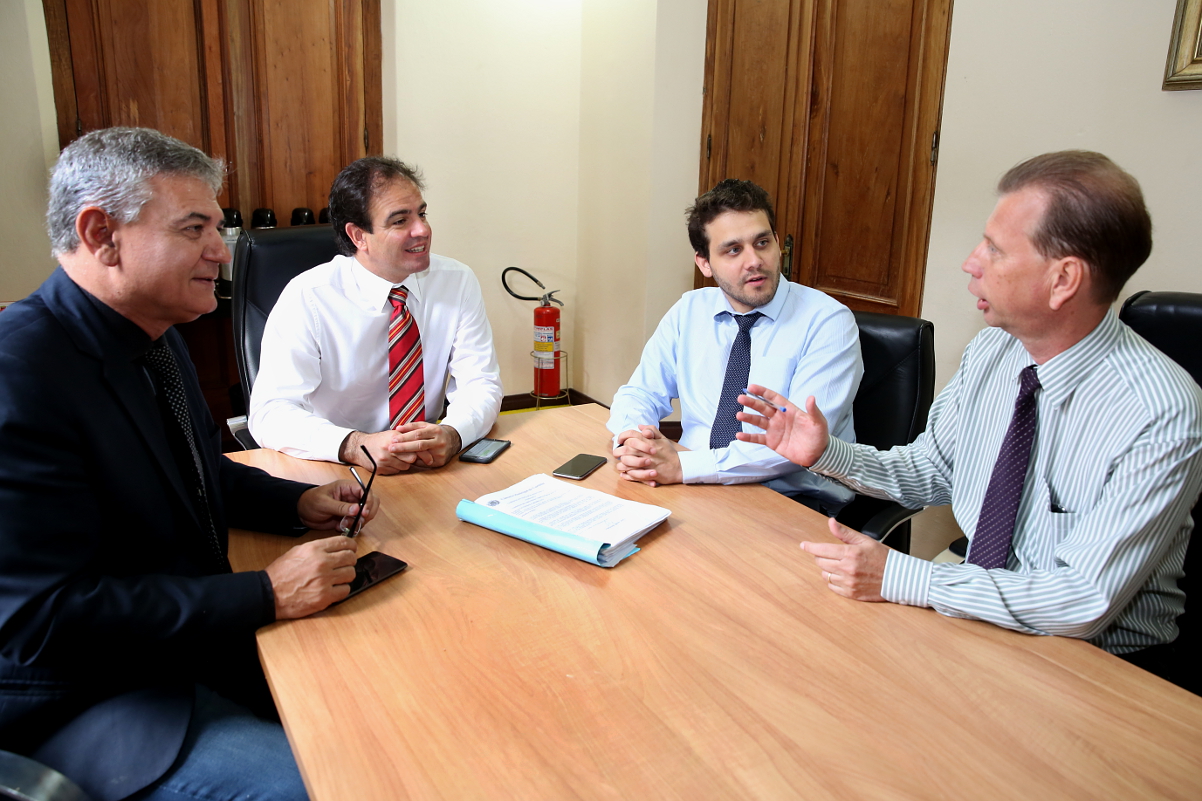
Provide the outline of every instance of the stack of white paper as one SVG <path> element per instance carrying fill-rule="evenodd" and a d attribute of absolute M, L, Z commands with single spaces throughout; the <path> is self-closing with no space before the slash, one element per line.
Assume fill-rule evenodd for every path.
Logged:
<path fill-rule="evenodd" d="M 462 500 L 455 509 L 459 519 L 515 537 L 603 567 L 611 567 L 638 550 L 635 541 L 670 516 L 670 509 L 618 498 L 605 493 L 581 487 L 538 473 L 504 490 L 482 496 L 474 502 Z"/>

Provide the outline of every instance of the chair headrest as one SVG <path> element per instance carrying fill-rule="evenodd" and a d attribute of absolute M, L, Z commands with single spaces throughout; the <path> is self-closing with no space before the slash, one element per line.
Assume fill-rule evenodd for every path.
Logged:
<path fill-rule="evenodd" d="M 1188 371 L 1195 380 L 1202 384 L 1202 349 L 1197 345 L 1202 339 L 1202 294 L 1182 292 L 1156 291 L 1145 291 L 1134 294 L 1125 301 L 1119 315 L 1121 320 Z"/>

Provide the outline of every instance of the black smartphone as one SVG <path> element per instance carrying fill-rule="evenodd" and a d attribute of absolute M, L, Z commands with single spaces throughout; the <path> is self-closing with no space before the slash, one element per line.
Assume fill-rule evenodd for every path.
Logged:
<path fill-rule="evenodd" d="M 554 476 L 578 480 L 582 480 L 608 461 L 605 457 L 586 454 L 579 454 L 553 471 Z"/>
<path fill-rule="evenodd" d="M 483 438 L 474 443 L 458 456 L 461 461 L 476 463 L 489 463 L 493 461 L 505 450 L 510 446 L 511 442 L 506 440 Z"/>
<path fill-rule="evenodd" d="M 349 598 L 382 581 L 405 570 L 408 566 L 407 562 L 400 560 L 381 552 L 371 552 L 359 558 L 355 566 L 355 577 L 350 584 L 350 591 Z"/>

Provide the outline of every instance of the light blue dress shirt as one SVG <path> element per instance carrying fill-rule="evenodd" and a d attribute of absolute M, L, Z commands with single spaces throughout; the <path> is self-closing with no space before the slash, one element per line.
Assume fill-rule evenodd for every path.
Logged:
<path fill-rule="evenodd" d="M 733 310 L 720 288 L 710 287 L 688 292 L 667 313 L 644 348 L 641 360 L 628 383 L 615 393 L 607 426 L 615 435 L 643 424 L 657 426 L 672 410 L 672 399 L 680 398 L 683 434 L 679 443 L 690 450 L 679 452 L 684 483 L 763 483 L 785 494 L 812 496 L 832 505 L 843 505 L 855 495 L 841 485 L 795 465 L 764 446 L 738 441 L 720 449 L 709 449 L 710 431 L 719 402 L 729 352 L 738 329 Z M 852 404 L 863 373 L 857 324 L 850 310 L 824 293 L 782 279 L 771 302 L 755 310 L 764 315 L 751 328 L 751 363 L 749 382 L 767 386 L 796 399 L 814 395 L 836 437 L 854 443 Z M 744 431 L 758 431 L 745 424 Z"/>

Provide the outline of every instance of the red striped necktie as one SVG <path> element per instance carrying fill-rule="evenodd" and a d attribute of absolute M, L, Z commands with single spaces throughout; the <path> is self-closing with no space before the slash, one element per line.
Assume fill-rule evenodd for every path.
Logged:
<path fill-rule="evenodd" d="M 424 378 L 421 340 L 417 323 L 407 306 L 408 290 L 403 287 L 393 287 L 388 296 L 393 306 L 389 329 L 389 406 L 390 428 L 394 428 L 405 423 L 425 420 Z"/>

